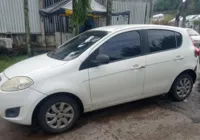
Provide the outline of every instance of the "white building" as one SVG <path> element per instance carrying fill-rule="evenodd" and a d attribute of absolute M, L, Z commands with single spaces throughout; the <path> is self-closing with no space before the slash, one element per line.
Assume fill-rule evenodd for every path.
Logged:
<path fill-rule="evenodd" d="M 45 8 L 49 7 L 58 2 L 63 0 L 29 0 L 30 25 L 32 37 L 32 42 L 36 42 L 41 45 L 41 44 L 45 44 L 54 46 L 60 44 L 60 40 L 63 42 L 67 40 L 67 33 L 69 33 L 70 26 L 69 25 L 69 19 L 65 17 L 53 16 L 48 16 L 44 18 L 40 18 L 39 9 L 41 8 Z M 20 45 L 24 43 L 25 24 L 24 23 L 24 13 L 23 0 L 0 0 L 0 37 L 12 37 L 14 44 Z M 140 24 L 151 23 L 150 19 L 152 16 L 153 0 L 113 0 L 113 9 L 112 7 L 113 12 L 119 12 L 130 11 L 130 19 L 129 23 L 134 24 Z M 112 19 L 112 24 L 128 24 L 128 18 L 123 16 L 114 16 Z M 95 0 L 102 4 L 106 5 L 106 0 Z M 55 35 L 59 35 L 62 34 L 62 38 L 58 39 Z"/>

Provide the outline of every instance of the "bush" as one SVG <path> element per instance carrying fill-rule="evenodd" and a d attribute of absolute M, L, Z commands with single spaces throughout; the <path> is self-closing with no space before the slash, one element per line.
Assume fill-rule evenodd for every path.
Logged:
<path fill-rule="evenodd" d="M 160 21 L 155 21 L 151 22 L 154 24 L 161 25 L 170 25 L 168 20 L 162 20 Z"/>
<path fill-rule="evenodd" d="M 8 52 L 7 48 L 3 47 L 0 47 L 0 55 L 5 55 L 6 54 L 7 56 Z"/>

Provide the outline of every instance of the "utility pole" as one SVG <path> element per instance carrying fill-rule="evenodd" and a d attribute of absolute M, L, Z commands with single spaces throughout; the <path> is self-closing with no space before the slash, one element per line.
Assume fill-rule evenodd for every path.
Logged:
<path fill-rule="evenodd" d="M 175 22 L 175 26 L 179 27 L 180 17 L 182 10 L 182 0 L 181 1 L 178 8 L 176 16 L 175 20 L 176 18 Z"/>
<path fill-rule="evenodd" d="M 107 8 L 106 19 L 106 23 L 107 27 L 109 25 L 111 25 L 112 17 L 112 0 L 107 0 Z"/>
<path fill-rule="evenodd" d="M 28 0 L 24 0 L 24 17 L 25 27 L 26 41 L 26 45 L 27 49 L 28 57 L 31 57 L 32 56 L 31 51 L 31 46 L 30 42 L 31 44 L 30 31 L 29 16 L 29 11 Z"/>
<path fill-rule="evenodd" d="M 154 0 L 151 0 L 150 3 L 150 11 L 149 16 L 150 22 L 149 20 L 150 24 L 152 24 L 153 13 L 154 11 L 153 12 L 154 8 Z M 146 17 L 145 16 L 145 18 L 146 18 Z"/>
<path fill-rule="evenodd" d="M 45 27 L 44 23 L 44 19 L 45 17 L 44 16 L 40 16 L 40 24 L 41 32 L 42 38 L 41 36 L 42 42 L 42 46 L 45 47 L 45 48 L 47 51 L 46 40 Z M 45 7 L 44 6 L 43 0 L 40 0 L 40 7 L 41 9 Z"/>
<path fill-rule="evenodd" d="M 176 18 L 176 25 L 178 28 L 180 20 L 180 15 L 182 14 L 183 15 L 182 26 L 183 27 L 185 27 L 186 17 L 186 11 L 188 7 L 188 0 L 181 0 L 177 11 Z"/>
<path fill-rule="evenodd" d="M 186 14 L 188 6 L 188 0 L 185 0 L 183 8 L 183 16 L 182 27 L 184 28 L 185 27 L 186 19 Z"/>

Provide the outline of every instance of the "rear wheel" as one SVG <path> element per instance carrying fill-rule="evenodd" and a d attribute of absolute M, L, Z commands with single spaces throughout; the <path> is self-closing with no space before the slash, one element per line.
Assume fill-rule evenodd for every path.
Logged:
<path fill-rule="evenodd" d="M 58 96 L 60 97 L 51 98 L 46 101 L 41 107 L 38 116 L 38 121 L 40 125 L 46 132 L 51 133 L 61 133 L 70 129 L 78 119 L 80 115 L 80 108 L 77 102 L 73 98 L 66 96 Z"/>
<path fill-rule="evenodd" d="M 182 101 L 186 99 L 191 93 L 193 86 L 194 83 L 192 77 L 188 74 L 183 74 L 181 75 L 177 78 L 173 84 L 171 91 L 171 94 L 173 98 L 177 101 Z"/>

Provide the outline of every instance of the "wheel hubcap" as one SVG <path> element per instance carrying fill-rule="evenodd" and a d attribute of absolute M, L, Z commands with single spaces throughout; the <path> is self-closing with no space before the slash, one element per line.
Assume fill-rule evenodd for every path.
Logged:
<path fill-rule="evenodd" d="M 177 90 L 176 90 L 179 97 L 183 98 L 187 96 L 191 91 L 192 85 L 191 81 L 187 78 L 183 78 L 183 80 L 182 78 L 177 86 Z"/>
<path fill-rule="evenodd" d="M 74 117 L 74 110 L 71 105 L 67 104 L 68 103 L 60 102 L 62 103 L 58 103 L 51 106 L 46 113 L 45 118 L 47 124 L 52 128 L 57 129 L 61 129 L 66 127 L 70 124 Z"/>

